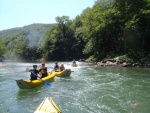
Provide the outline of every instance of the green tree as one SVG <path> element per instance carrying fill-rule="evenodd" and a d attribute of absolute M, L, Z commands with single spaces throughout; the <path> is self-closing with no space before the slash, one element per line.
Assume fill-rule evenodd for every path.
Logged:
<path fill-rule="evenodd" d="M 4 54 L 5 50 L 5 46 L 2 40 L 0 38 L 0 57 Z"/>

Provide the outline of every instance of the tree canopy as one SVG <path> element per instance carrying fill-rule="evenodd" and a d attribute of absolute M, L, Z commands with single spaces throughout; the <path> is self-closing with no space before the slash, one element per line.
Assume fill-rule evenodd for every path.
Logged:
<path fill-rule="evenodd" d="M 11 34 L 11 36 L 5 36 L 1 35 L 3 40 L 6 47 L 6 51 L 5 56 L 12 51 L 15 57 L 21 57 L 25 59 L 28 58 L 33 59 L 44 58 L 48 60 L 68 60 L 92 57 L 97 60 L 99 60 L 108 57 L 113 57 L 119 55 L 126 55 L 137 60 L 143 59 L 144 58 L 148 60 L 150 59 L 150 0 L 138 0 L 134 1 L 130 0 L 97 0 L 92 8 L 87 7 L 81 14 L 76 16 L 76 18 L 71 20 L 68 16 L 56 16 L 56 22 L 53 26 L 46 30 L 40 30 L 40 26 L 36 31 L 30 28 L 30 36 L 28 31 L 21 31 L 16 34 Z M 44 38 L 36 38 L 36 36 L 42 37 Z"/>

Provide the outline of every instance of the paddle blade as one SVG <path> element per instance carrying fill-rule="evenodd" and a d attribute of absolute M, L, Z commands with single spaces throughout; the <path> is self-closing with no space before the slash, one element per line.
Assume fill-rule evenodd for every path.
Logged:
<path fill-rule="evenodd" d="M 44 84 L 48 86 L 52 86 L 51 85 L 49 82 L 45 81 L 44 80 Z"/>
<path fill-rule="evenodd" d="M 75 71 L 70 71 L 73 72 Z"/>

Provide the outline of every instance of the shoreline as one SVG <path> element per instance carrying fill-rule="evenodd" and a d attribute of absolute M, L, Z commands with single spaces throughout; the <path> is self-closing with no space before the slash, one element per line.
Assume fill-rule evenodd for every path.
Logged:
<path fill-rule="evenodd" d="M 87 62 L 96 63 L 96 65 L 100 67 L 101 66 L 112 66 L 127 67 L 137 67 L 150 68 L 150 62 L 142 62 L 136 61 L 138 62 L 123 60 L 109 59 L 104 59 L 101 61 L 95 61 L 93 60 L 89 61 L 81 59 L 80 58 L 79 62 Z"/>

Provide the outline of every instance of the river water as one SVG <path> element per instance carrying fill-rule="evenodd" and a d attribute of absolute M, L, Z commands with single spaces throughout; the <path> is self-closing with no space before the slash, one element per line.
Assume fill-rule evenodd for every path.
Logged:
<path fill-rule="evenodd" d="M 98 67 L 91 64 L 85 63 L 78 63 L 79 67 L 71 67 L 69 62 L 63 62 L 66 68 L 70 68 L 73 71 L 70 77 L 63 78 L 55 77 L 55 81 L 51 82 L 51 86 L 45 86 L 44 84 L 34 89 L 22 90 L 16 84 L 15 80 L 20 79 L 30 79 L 30 73 L 24 71 L 27 68 L 32 68 L 32 65 L 35 64 L 40 65 L 40 63 L 36 63 L 6 62 L 0 64 L 0 113 L 33 113 L 45 97 L 52 97 L 55 102 L 59 107 L 63 113 L 150 113 L 150 68 L 134 68 L 112 67 Z M 50 72 L 54 66 L 54 62 L 49 62 L 45 64 Z"/>

